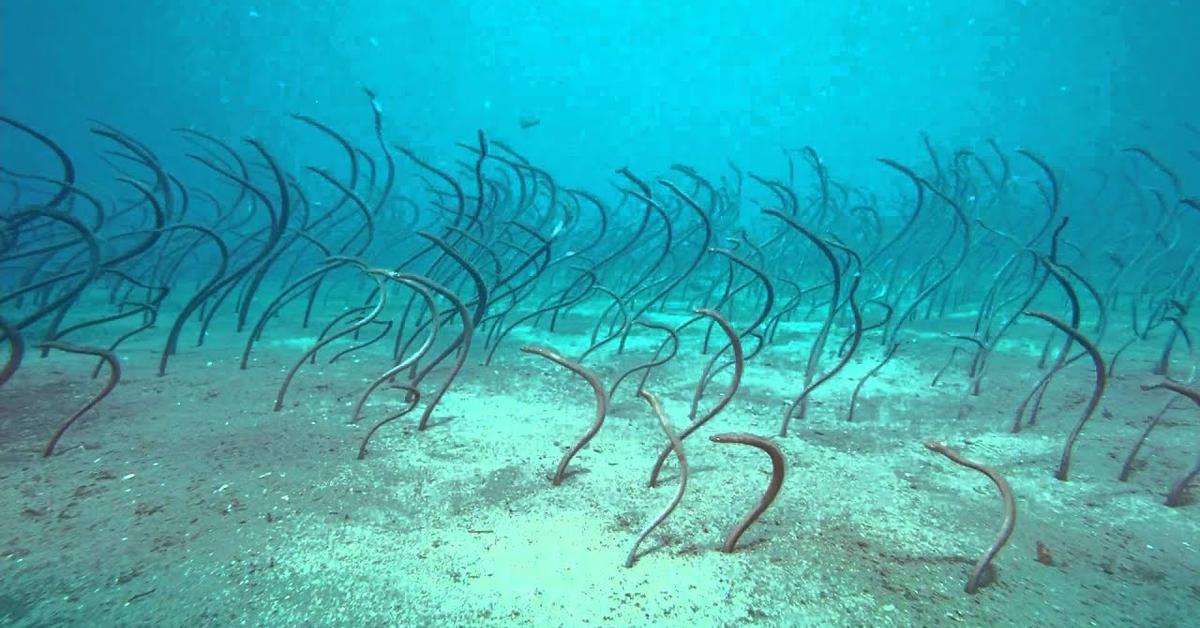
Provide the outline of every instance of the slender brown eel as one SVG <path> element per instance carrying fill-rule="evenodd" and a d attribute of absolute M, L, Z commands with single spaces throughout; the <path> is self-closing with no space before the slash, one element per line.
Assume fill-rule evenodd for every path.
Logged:
<path fill-rule="evenodd" d="M 924 444 L 927 449 L 943 455 L 956 464 L 973 469 L 986 475 L 998 488 L 1004 502 L 1004 519 L 1000 532 L 987 552 L 978 560 L 964 590 L 969 594 L 973 594 L 981 586 L 984 575 L 995 556 L 1003 549 L 1014 529 L 1016 517 L 1016 504 L 1011 488 L 1005 479 L 992 469 L 964 458 L 941 442 L 929 441 Z"/>
<path fill-rule="evenodd" d="M 655 528 L 668 518 L 681 501 L 687 486 L 689 470 L 681 439 L 672 428 L 657 397 L 647 390 L 643 389 L 637 393 L 649 404 L 659 423 L 661 428 L 670 441 L 670 446 L 676 455 L 680 470 L 680 482 L 675 495 L 672 500 L 656 518 L 644 528 L 631 547 L 625 564 L 625 568 L 631 568 L 637 560 L 637 549 Z"/>
<path fill-rule="evenodd" d="M 43 457 L 49 457 L 53 455 L 57 443 L 68 428 L 84 414 L 101 402 L 105 397 L 109 395 L 119 382 L 121 377 L 121 369 L 119 361 L 114 352 L 92 347 L 80 346 L 54 341 L 49 341 L 38 344 L 40 349 L 55 349 L 71 353 L 92 355 L 102 358 L 109 366 L 109 378 L 102 390 L 94 397 L 62 423 L 52 436 L 43 452 Z"/>
<path fill-rule="evenodd" d="M 1200 458 L 1195 464 L 1184 476 L 1173 484 L 1164 503 L 1171 508 L 1184 504 L 1184 495 L 1187 485 L 1200 474 Z M 1140 386 L 1145 391 L 1160 389 L 1167 389 L 1188 398 L 1200 407 L 1200 390 L 1193 389 L 1171 380 L 1165 380 L 1157 384 Z"/>
<path fill-rule="evenodd" d="M 421 397 L 419 391 L 414 387 L 404 384 L 397 384 L 395 386 L 407 392 L 407 405 L 399 411 L 391 414 L 375 424 L 366 434 L 361 442 L 357 457 L 360 460 L 364 459 L 367 453 L 367 447 L 370 440 L 377 430 L 388 423 L 397 419 L 405 415 L 414 409 L 417 405 Z"/>
<path fill-rule="evenodd" d="M 728 338 L 733 354 L 734 373 L 724 396 L 707 412 L 678 434 L 681 441 L 697 431 L 718 414 L 731 402 L 738 389 L 745 370 L 745 362 L 744 353 L 740 338 L 729 322 L 717 311 L 700 307 L 695 313 L 711 319 L 719 325 Z M 649 482 L 651 488 L 656 486 L 661 471 L 669 454 L 672 450 L 672 445 L 668 444 L 660 453 L 652 470 Z M 706 368 L 698 388 L 704 385 L 706 377 L 710 376 L 711 370 Z M 719 350 L 710 365 L 716 364 L 716 358 L 722 354 Z M 683 327 L 681 326 L 674 331 L 678 332 Z"/>
<path fill-rule="evenodd" d="M 785 461 L 782 453 L 776 444 L 769 440 L 755 435 L 744 433 L 722 433 L 710 437 L 711 441 L 718 443 L 730 443 L 750 445 L 768 453 L 772 463 L 772 473 L 770 483 L 756 506 L 736 525 L 730 530 L 722 547 L 722 551 L 728 553 L 733 552 L 738 541 L 742 535 L 767 509 L 775 499 L 781 488 L 785 474 Z"/>
<path fill-rule="evenodd" d="M 10 379 L 22 362 L 24 351 L 24 344 L 22 336 L 15 326 L 0 316 L 0 341 L 7 340 L 10 346 L 8 359 L 5 365 L 0 371 L 0 387 Z"/>
<path fill-rule="evenodd" d="M 1093 362 L 1095 374 L 1095 382 L 1092 395 L 1083 413 L 1069 434 L 1063 450 L 1055 477 L 1061 481 L 1067 481 L 1072 449 L 1085 424 L 1094 413 L 1105 390 L 1107 382 L 1107 374 L 1105 362 L 1096 346 L 1076 329 L 1065 322 L 1047 313 L 1038 311 L 1024 311 L 1023 315 L 1039 318 L 1050 323 L 1082 345 L 1090 356 Z"/>
<path fill-rule="evenodd" d="M 560 485 L 564 477 L 569 462 L 580 450 L 584 448 L 600 429 L 604 421 L 607 411 L 607 396 L 602 384 L 593 373 L 551 349 L 531 346 L 523 346 L 520 351 L 541 356 L 573 372 L 588 382 L 593 388 L 596 398 L 596 418 L 592 425 L 579 441 L 563 456 L 553 477 L 552 484 L 556 486 Z"/>

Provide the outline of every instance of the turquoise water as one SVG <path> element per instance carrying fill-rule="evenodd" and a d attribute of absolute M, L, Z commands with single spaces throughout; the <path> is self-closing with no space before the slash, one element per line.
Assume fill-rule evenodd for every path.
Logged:
<path fill-rule="evenodd" d="M 0 624 L 25 626 L 194 625 L 1187 626 L 1200 610 L 1197 296 L 1200 292 L 1200 94 L 1194 88 L 1200 13 L 1185 3 L 1039 2 L 782 3 L 720 4 L 285 2 L 0 2 L 0 605 Z"/>

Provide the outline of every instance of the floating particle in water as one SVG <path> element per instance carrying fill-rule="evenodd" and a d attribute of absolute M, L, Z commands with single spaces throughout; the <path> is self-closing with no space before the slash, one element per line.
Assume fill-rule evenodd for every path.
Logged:
<path fill-rule="evenodd" d="M 259 12 L 253 7 L 251 7 L 248 12 L 248 16 L 252 18 L 256 18 L 260 16 Z"/>

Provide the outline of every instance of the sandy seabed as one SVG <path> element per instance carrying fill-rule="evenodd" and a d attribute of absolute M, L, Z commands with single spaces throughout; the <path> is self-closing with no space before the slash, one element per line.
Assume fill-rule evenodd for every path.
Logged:
<path fill-rule="evenodd" d="M 930 382 L 951 351 L 945 321 L 912 326 L 920 341 L 906 347 L 863 390 L 855 423 L 845 421 L 850 391 L 882 355 L 878 339 L 867 342 L 845 371 L 814 394 L 809 416 L 778 440 L 789 462 L 782 494 L 731 555 L 718 551 L 726 533 L 758 499 L 769 480 L 770 460 L 754 448 L 711 443 L 706 436 L 727 430 L 775 435 L 787 401 L 796 394 L 815 324 L 785 323 L 775 344 L 748 364 L 741 388 L 723 414 L 685 443 L 692 474 L 682 505 L 645 543 L 633 568 L 623 567 L 632 540 L 674 495 L 679 477 L 673 463 L 659 488 L 646 487 L 650 466 L 666 440 L 645 404 L 623 385 L 598 436 L 575 458 L 561 487 L 548 480 L 559 459 L 594 419 L 594 398 L 586 383 L 549 362 L 517 351 L 522 344 L 545 344 L 578 356 L 591 325 L 579 315 L 555 332 L 523 327 L 504 341 L 490 366 L 475 353 L 423 433 L 415 430 L 415 412 L 380 430 L 365 461 L 354 458 L 368 423 L 404 402 L 400 390 L 384 388 L 372 400 L 363 424 L 349 424 L 352 401 L 390 362 L 384 346 L 302 367 L 280 412 L 271 409 L 284 372 L 312 342 L 314 331 L 284 339 L 270 329 L 246 371 L 237 367 L 244 336 L 213 332 L 203 348 L 183 345 L 162 379 L 156 373 L 162 334 L 137 337 L 121 350 L 125 376 L 117 390 L 67 432 L 53 458 L 38 455 L 54 428 L 103 385 L 89 377 L 94 360 L 69 354 L 31 355 L 0 397 L 0 623 L 21 626 L 397 625 L 1178 626 L 1200 623 L 1200 498 L 1173 509 L 1162 504 L 1166 489 L 1193 463 L 1200 440 L 1200 411 L 1188 401 L 1171 410 L 1147 442 L 1129 482 L 1115 479 L 1129 447 L 1170 393 L 1142 391 L 1160 343 L 1138 344 L 1124 354 L 1100 408 L 1077 444 L 1069 482 L 1053 478 L 1065 436 L 1085 406 L 1094 379 L 1089 361 L 1079 360 L 1058 376 L 1036 426 L 1011 434 L 1014 407 L 1040 374 L 1035 364 L 1047 329 L 1023 322 L 993 360 L 980 396 L 968 396 L 962 360 L 934 387 Z M 989 480 L 924 449 L 926 439 L 940 440 L 1006 476 L 1017 498 L 1018 520 L 1011 542 L 996 560 L 996 581 L 972 596 L 964 592 L 965 579 L 1000 527 L 1001 501 Z M 680 357 L 649 379 L 676 427 L 683 427 L 703 361 L 700 333 L 684 335 Z M 633 336 L 624 355 L 602 350 L 586 362 L 607 385 L 622 369 L 646 360 L 661 338 L 646 329 Z M 729 383 L 723 374 L 700 405 L 710 407 Z M 1052 565 L 1037 561 L 1039 542 L 1049 550 Z"/>

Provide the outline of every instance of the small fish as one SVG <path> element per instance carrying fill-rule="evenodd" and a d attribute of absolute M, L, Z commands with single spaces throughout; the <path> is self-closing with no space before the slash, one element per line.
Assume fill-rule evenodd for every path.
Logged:
<path fill-rule="evenodd" d="M 528 129 L 540 125 L 541 121 L 540 119 L 532 117 L 521 117 L 519 120 L 519 124 L 521 129 Z"/>

